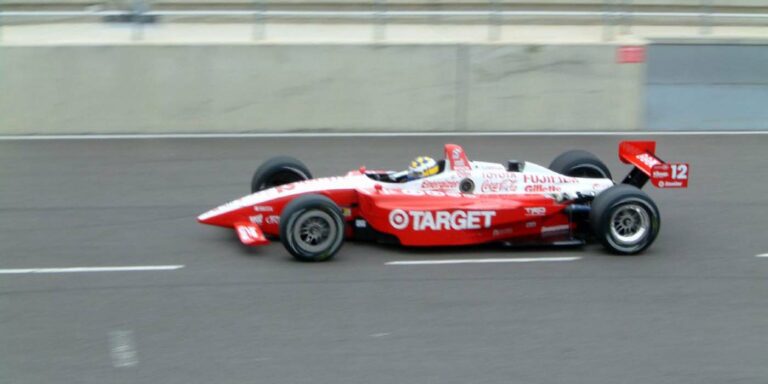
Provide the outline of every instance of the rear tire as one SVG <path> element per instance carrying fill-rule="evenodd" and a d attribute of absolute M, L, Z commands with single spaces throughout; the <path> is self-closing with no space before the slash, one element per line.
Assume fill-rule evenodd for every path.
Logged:
<path fill-rule="evenodd" d="M 292 255 L 295 259 L 305 262 L 318 262 L 330 260 L 339 250 L 343 243 L 345 226 L 342 211 L 331 199 L 321 195 L 310 194 L 298 197 L 286 205 L 280 217 L 280 238 L 284 246 Z"/>
<path fill-rule="evenodd" d="M 612 179 L 611 174 L 608 168 L 598 157 L 591 153 L 583 150 L 570 150 L 556 157 L 550 164 L 549 169 L 556 172 L 570 177 L 591 178 L 601 178 Z"/>
<path fill-rule="evenodd" d="M 251 193 L 253 193 L 278 186 L 295 182 L 307 180 L 313 178 L 307 167 L 300 161 L 294 158 L 286 156 L 279 156 L 270 159 L 262 164 L 255 172 L 252 178 L 251 187 Z"/>
<path fill-rule="evenodd" d="M 626 185 L 617 185 L 607 189 L 596 196 L 592 204 L 592 209 L 590 213 L 590 223 L 594 234 L 608 250 L 615 254 L 628 255 L 640 253 L 652 244 L 660 231 L 660 215 L 657 206 L 646 194 L 634 186 Z"/>

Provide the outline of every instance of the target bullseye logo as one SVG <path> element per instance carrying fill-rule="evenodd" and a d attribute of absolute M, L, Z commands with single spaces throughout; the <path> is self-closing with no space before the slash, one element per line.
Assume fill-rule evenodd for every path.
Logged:
<path fill-rule="evenodd" d="M 396 209 L 391 211 L 389 215 L 389 221 L 392 227 L 399 230 L 405 229 L 409 224 L 409 216 L 404 210 L 400 209 Z"/>

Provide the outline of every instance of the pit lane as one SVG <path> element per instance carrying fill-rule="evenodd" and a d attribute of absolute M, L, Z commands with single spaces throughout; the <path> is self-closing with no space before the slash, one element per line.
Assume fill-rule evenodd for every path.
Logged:
<path fill-rule="evenodd" d="M 250 175 L 260 162 L 274 155 L 292 155 L 304 161 L 316 176 L 332 176 L 360 166 L 400 169 L 417 154 L 439 158 L 445 141 L 463 145 L 470 159 L 493 161 L 528 160 L 545 165 L 564 149 L 583 148 L 599 155 L 618 179 L 629 169 L 617 160 L 617 142 L 633 136 L 598 136 L 238 138 L 0 141 L 0 269 L 118 266 L 185 265 L 175 271 L 0 275 L 0 382 L 157 383 L 390 383 L 395 382 L 474 383 L 482 382 L 563 383 L 683 383 L 762 382 L 768 375 L 764 359 L 768 346 L 768 260 L 755 256 L 768 252 L 766 235 L 768 160 L 765 135 L 707 136 L 639 136 L 657 140 L 661 159 L 691 163 L 691 188 L 682 191 L 645 189 L 661 209 L 662 230 L 655 244 L 641 257 L 618 257 L 605 254 L 601 247 L 514 249 L 492 246 L 424 250 L 349 242 L 331 264 L 294 263 L 279 243 L 256 249 L 242 248 L 231 231 L 196 224 L 197 214 L 248 192 Z M 398 261 L 555 257 L 575 260 L 560 262 L 386 265 Z"/>

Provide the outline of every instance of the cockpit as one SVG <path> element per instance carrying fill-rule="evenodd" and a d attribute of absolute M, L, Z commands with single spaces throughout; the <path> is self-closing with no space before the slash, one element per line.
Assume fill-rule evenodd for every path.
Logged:
<path fill-rule="evenodd" d="M 433 174 L 422 176 L 414 175 L 411 170 L 411 167 L 402 171 L 397 172 L 393 171 L 379 172 L 381 171 L 369 171 L 365 172 L 365 175 L 370 178 L 377 181 L 391 183 L 401 183 L 433 177 L 444 172 L 446 164 L 446 160 L 442 159 L 436 161 L 437 165 L 437 171 Z"/>
<path fill-rule="evenodd" d="M 403 183 L 432 177 L 442 174 L 447 170 L 454 171 L 466 171 L 470 170 L 471 165 L 462 147 L 455 144 L 445 144 L 444 149 L 444 155 L 442 160 L 435 160 L 427 156 L 420 156 L 415 158 L 409 165 L 407 169 L 399 172 L 392 171 L 382 172 L 377 172 L 373 171 L 364 173 L 371 179 L 382 182 L 395 183 Z"/>

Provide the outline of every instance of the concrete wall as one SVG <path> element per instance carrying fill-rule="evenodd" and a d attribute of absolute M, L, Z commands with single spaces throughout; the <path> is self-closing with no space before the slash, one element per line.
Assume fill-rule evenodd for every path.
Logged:
<path fill-rule="evenodd" d="M 470 130 L 493 131 L 522 130 L 632 130 L 641 128 L 644 64 L 616 64 L 614 45 L 529 46 L 525 45 L 284 45 L 127 45 L 123 46 L 0 46 L 0 134 L 44 133 L 212 132 L 337 130 L 426 131 Z"/>
<path fill-rule="evenodd" d="M 648 128 L 654 130 L 768 130 L 768 41 L 760 44 L 662 44 L 649 46 L 648 54 L 648 75 L 646 120 Z"/>
<path fill-rule="evenodd" d="M 495 130 L 641 130 L 641 120 L 645 66 L 641 64 L 616 64 L 616 46 L 600 46 L 574 45 L 570 46 L 532 45 L 513 46 L 476 46 L 469 49 L 468 88 L 468 117 L 466 127 L 470 129 Z"/>

